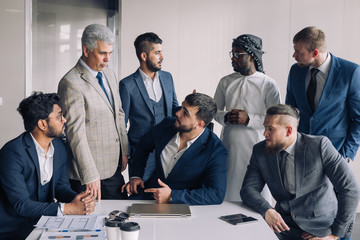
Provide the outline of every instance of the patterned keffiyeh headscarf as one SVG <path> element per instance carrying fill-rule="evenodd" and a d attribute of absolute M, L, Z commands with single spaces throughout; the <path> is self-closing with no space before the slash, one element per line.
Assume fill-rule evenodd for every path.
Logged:
<path fill-rule="evenodd" d="M 249 34 L 243 34 L 233 40 L 232 46 L 240 48 L 247 52 L 248 54 L 254 58 L 254 61 L 256 70 L 260 72 L 264 72 L 262 60 L 262 54 L 264 54 L 264 51 L 262 51 L 262 39 L 256 36 Z"/>

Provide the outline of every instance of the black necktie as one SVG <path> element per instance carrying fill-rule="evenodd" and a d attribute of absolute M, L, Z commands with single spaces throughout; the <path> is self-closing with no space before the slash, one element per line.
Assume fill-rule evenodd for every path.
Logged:
<path fill-rule="evenodd" d="M 99 71 L 96 77 L 98 80 L 98 82 L 105 94 L 109 102 L 111 103 L 108 95 L 106 90 L 105 89 L 102 78 L 102 73 L 100 72 Z"/>
<path fill-rule="evenodd" d="M 280 153 L 280 160 L 279 162 L 280 172 L 283 184 L 284 184 L 285 187 L 285 184 L 284 183 L 286 175 L 286 170 L 287 156 L 290 154 L 284 150 L 283 149 Z"/>
<path fill-rule="evenodd" d="M 311 77 L 307 91 L 307 98 L 310 106 L 313 112 L 315 111 L 315 97 L 317 85 L 316 79 L 316 75 L 319 71 L 318 69 L 314 68 L 312 68 L 311 71 Z"/>

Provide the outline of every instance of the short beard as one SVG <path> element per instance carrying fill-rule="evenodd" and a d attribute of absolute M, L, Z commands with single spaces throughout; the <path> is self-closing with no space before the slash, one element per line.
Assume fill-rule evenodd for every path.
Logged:
<path fill-rule="evenodd" d="M 47 133 L 46 134 L 47 137 L 50 138 L 57 138 L 55 137 L 61 138 L 65 137 L 65 134 L 63 132 L 57 133 L 54 131 L 53 127 L 49 126 L 49 132 Z"/>
<path fill-rule="evenodd" d="M 182 126 L 178 127 L 175 126 L 174 128 L 180 133 L 187 133 L 192 131 L 194 129 L 192 128 L 186 128 Z"/>
<path fill-rule="evenodd" d="M 241 75 L 246 76 L 247 76 L 250 69 L 250 67 L 248 66 L 244 66 L 246 67 L 238 68 L 240 67 L 234 68 L 235 73 L 236 72 L 239 72 Z"/>
<path fill-rule="evenodd" d="M 162 69 L 160 68 L 162 67 L 156 67 L 156 65 L 151 62 L 147 59 L 146 61 L 146 65 L 149 71 L 150 70 L 152 72 L 156 72 Z"/>
<path fill-rule="evenodd" d="M 285 145 L 285 143 L 281 143 L 277 144 L 275 146 L 269 147 L 265 145 L 265 148 L 266 152 L 270 154 L 277 153 L 284 149 Z"/>
<path fill-rule="evenodd" d="M 188 128 L 185 127 L 180 125 L 180 122 L 176 119 L 176 123 L 177 122 L 179 123 L 179 127 L 177 127 L 174 123 L 173 127 L 177 132 L 182 133 L 187 133 L 192 131 L 193 129 L 192 127 Z"/>

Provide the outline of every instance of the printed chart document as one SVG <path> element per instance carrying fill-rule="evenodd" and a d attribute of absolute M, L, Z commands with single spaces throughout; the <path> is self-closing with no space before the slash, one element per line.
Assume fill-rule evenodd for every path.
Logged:
<path fill-rule="evenodd" d="M 39 240 L 57 239 L 76 240 L 84 239 L 85 240 L 106 240 L 105 231 L 97 232 L 92 231 L 84 232 L 48 232 L 44 231 L 41 236 Z"/>
<path fill-rule="evenodd" d="M 42 216 L 38 222 L 34 227 L 41 229 L 53 230 L 64 231 L 78 231 L 82 230 L 89 231 L 104 228 L 104 221 L 105 215 L 72 215 L 70 216 Z"/>

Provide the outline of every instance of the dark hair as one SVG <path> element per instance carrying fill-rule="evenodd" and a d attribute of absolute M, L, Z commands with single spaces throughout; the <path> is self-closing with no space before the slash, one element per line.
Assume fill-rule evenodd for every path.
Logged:
<path fill-rule="evenodd" d="M 304 43 L 307 48 L 308 51 L 311 52 L 316 49 L 317 49 L 322 52 L 326 50 L 326 39 L 325 34 L 322 30 L 317 28 L 313 26 L 311 26 L 303 29 L 294 36 L 293 41 L 294 44 L 300 42 Z"/>
<path fill-rule="evenodd" d="M 268 116 L 281 115 L 286 116 L 290 116 L 296 119 L 297 123 L 299 121 L 300 117 L 300 112 L 297 108 L 290 106 L 292 105 L 280 104 L 276 104 L 278 105 L 271 106 L 271 107 L 267 109 L 266 114 Z M 286 119 L 284 118 L 280 118 L 279 121 L 279 123 L 284 124 L 282 125 L 287 124 Z"/>
<path fill-rule="evenodd" d="M 50 114 L 53 110 L 53 106 L 56 104 L 59 105 L 60 99 L 58 95 L 54 93 L 49 93 L 45 94 L 41 92 L 33 92 L 33 94 L 21 101 L 17 110 L 21 115 L 23 119 L 24 125 L 26 131 L 30 132 L 36 127 L 39 120 L 43 119 L 47 119 Z"/>
<path fill-rule="evenodd" d="M 141 60 L 141 58 L 140 56 L 142 52 L 145 52 L 147 55 L 152 49 L 152 43 L 162 44 L 162 40 L 156 34 L 152 32 L 148 32 L 138 36 L 135 41 L 134 44 L 136 50 L 136 54 L 139 60 Z"/>
<path fill-rule="evenodd" d="M 207 95 L 200 93 L 194 93 L 186 96 L 185 100 L 188 105 L 193 107 L 197 107 L 198 109 L 196 116 L 199 120 L 203 120 L 206 126 L 212 121 L 215 116 L 217 112 L 217 105 L 213 98 L 212 98 Z"/>

